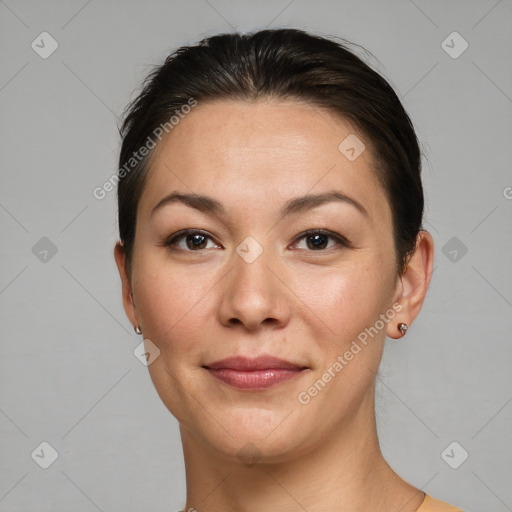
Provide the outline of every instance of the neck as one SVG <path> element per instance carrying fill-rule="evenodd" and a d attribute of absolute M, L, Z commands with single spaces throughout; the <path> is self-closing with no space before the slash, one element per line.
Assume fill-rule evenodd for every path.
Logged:
<path fill-rule="evenodd" d="M 277 510 L 285 512 L 309 511 L 363 512 L 369 510 L 381 512 L 393 509 L 408 512 L 416 511 L 425 495 L 401 479 L 390 467 L 382 456 L 378 442 L 374 410 L 374 386 L 372 388 L 350 422 L 341 425 L 314 448 L 276 464 L 261 462 L 249 467 L 235 458 L 219 457 L 195 438 L 190 431 L 181 427 L 181 432 L 185 461 L 187 485 L 187 504 L 184 511 L 213 512 L 232 510 L 251 512 L 260 512 L 264 510 Z"/>

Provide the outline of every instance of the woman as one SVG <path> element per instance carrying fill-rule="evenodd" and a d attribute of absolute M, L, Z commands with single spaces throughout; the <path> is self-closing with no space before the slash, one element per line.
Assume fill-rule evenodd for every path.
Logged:
<path fill-rule="evenodd" d="M 374 411 L 375 380 L 386 337 L 400 339 L 419 313 L 429 285 L 433 262 L 433 240 L 422 228 L 423 200 L 418 142 L 409 118 L 389 84 L 341 44 L 297 30 L 264 30 L 250 35 L 219 35 L 178 50 L 149 76 L 141 93 L 131 105 L 122 128 L 118 197 L 120 240 L 114 251 L 121 278 L 124 308 L 137 333 L 143 335 L 149 372 L 160 398 L 180 423 L 187 479 L 187 510 L 208 511 L 453 511 L 460 510 L 436 500 L 403 480 L 385 461 L 379 448 Z"/>

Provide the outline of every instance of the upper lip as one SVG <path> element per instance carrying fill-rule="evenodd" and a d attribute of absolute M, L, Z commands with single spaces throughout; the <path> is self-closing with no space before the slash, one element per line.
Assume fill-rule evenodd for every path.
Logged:
<path fill-rule="evenodd" d="M 307 368 L 306 367 L 275 357 L 267 355 L 264 355 L 253 358 L 241 356 L 230 357 L 204 365 L 205 368 L 210 369 L 230 369 L 242 371 L 276 369 L 292 369 L 294 370 Z"/>

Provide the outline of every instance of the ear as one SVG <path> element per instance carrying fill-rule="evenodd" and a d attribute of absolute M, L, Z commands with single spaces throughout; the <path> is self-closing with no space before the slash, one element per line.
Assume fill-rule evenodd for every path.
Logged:
<path fill-rule="evenodd" d="M 117 267 L 120 275 L 122 286 L 122 294 L 123 306 L 126 314 L 133 327 L 139 325 L 131 284 L 131 280 L 128 272 L 125 251 L 123 245 L 119 242 L 117 242 L 114 249 L 114 255 Z"/>
<path fill-rule="evenodd" d="M 394 304 L 399 303 L 402 307 L 393 320 L 387 324 L 387 336 L 395 339 L 403 337 L 397 327 L 399 323 L 404 323 L 410 326 L 413 322 L 421 309 L 423 303 L 430 283 L 433 269 L 434 251 L 434 243 L 431 235 L 426 231 L 421 230 L 417 236 L 415 249 L 409 260 L 405 272 L 400 276 L 396 291 Z"/>

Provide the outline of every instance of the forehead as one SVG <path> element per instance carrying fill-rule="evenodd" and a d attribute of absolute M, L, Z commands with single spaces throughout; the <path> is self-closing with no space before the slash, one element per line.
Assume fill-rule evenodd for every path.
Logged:
<path fill-rule="evenodd" d="M 356 131 L 350 123 L 320 107 L 297 101 L 259 101 L 252 102 L 232 101 L 215 101 L 199 104 L 179 122 L 153 151 L 144 192 L 139 206 L 143 209 L 151 208 L 162 196 L 173 190 L 212 196 L 227 204 L 237 202 L 268 207 L 275 200 L 281 203 L 291 197 L 330 190 L 339 190 L 348 195 L 357 196 L 372 216 L 381 217 L 389 214 L 385 195 L 375 175 L 369 141 Z M 355 147 L 353 152 L 346 152 L 348 146 Z M 352 157 L 365 148 L 357 158 Z"/>

